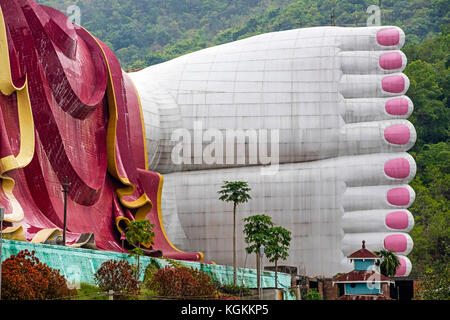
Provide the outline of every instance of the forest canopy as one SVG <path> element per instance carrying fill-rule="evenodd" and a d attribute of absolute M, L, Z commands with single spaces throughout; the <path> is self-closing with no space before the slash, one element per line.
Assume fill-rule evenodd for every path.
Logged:
<path fill-rule="evenodd" d="M 442 31 L 441 26 L 449 23 L 449 11 L 450 4 L 448 0 L 318 0 L 167 0 L 37 0 L 38 3 L 49 5 L 66 13 L 70 5 L 78 5 L 81 13 L 81 25 L 87 29 L 113 49 L 125 70 L 140 68 L 165 61 L 192 51 L 262 33 L 304 27 L 331 25 L 344 26 L 364 26 L 369 16 L 366 9 L 373 4 L 381 6 L 381 20 L 384 25 L 395 25 L 401 27 L 407 35 L 407 41 L 417 44 L 428 36 Z"/>

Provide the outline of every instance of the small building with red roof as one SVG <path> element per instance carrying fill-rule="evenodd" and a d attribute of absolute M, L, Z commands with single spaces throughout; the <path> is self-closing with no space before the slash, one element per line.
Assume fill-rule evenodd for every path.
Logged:
<path fill-rule="evenodd" d="M 376 264 L 381 258 L 365 248 L 365 241 L 362 241 L 362 248 L 348 256 L 349 259 L 354 262 L 354 270 L 348 273 L 333 278 L 333 284 L 344 284 L 344 295 L 339 298 L 339 300 L 384 300 L 391 299 L 383 294 L 383 283 L 394 283 L 394 281 L 387 277 L 379 273 L 378 268 Z"/>

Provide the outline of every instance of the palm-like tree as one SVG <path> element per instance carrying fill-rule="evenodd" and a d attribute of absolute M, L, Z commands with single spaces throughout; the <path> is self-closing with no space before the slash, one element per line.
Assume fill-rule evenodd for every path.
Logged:
<path fill-rule="evenodd" d="M 268 242 L 269 242 L 266 248 L 266 255 L 270 262 L 275 262 L 275 288 L 278 288 L 278 260 L 285 260 L 289 255 L 289 249 L 291 238 L 291 232 L 286 229 L 282 227 L 278 226 L 279 227 L 274 227 L 269 230 Z"/>
<path fill-rule="evenodd" d="M 400 262 L 398 256 L 394 253 L 396 252 L 392 251 L 383 249 L 379 251 L 375 251 L 375 255 L 376 254 L 382 259 L 375 264 L 380 267 L 380 273 L 388 277 L 394 277 L 396 273 L 397 269 L 400 265 Z"/>
<path fill-rule="evenodd" d="M 237 278 L 236 255 L 236 210 L 238 205 L 242 203 L 246 203 L 251 197 L 249 193 L 251 189 L 249 187 L 247 182 L 241 181 L 224 181 L 224 184 L 218 192 L 221 196 L 218 199 L 227 202 L 233 202 L 233 268 L 234 270 L 233 275 L 233 279 L 235 286 L 237 283 Z"/>
<path fill-rule="evenodd" d="M 254 215 L 244 219 L 243 220 L 245 223 L 243 231 L 245 235 L 244 241 L 249 245 L 245 248 L 248 254 L 255 253 L 256 255 L 256 260 L 257 282 L 258 292 L 260 292 L 261 282 L 260 269 L 261 271 L 261 249 L 266 248 L 267 250 L 269 243 L 270 239 L 269 237 L 274 224 L 273 223 L 270 216 L 265 215 L 261 214 L 262 215 Z"/>

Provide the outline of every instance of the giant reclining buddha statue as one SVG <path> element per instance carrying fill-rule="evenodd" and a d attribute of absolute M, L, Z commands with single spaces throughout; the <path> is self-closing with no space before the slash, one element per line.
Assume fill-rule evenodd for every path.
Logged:
<path fill-rule="evenodd" d="M 324 27 L 299 29 L 265 34 L 202 50 L 129 74 L 125 73 L 111 50 L 101 41 L 57 10 L 36 4 L 33 0 L 0 0 L 0 80 L 1 182 L 0 203 L 6 210 L 4 236 L 17 240 L 48 244 L 62 234 L 64 209 L 62 185 L 67 177 L 70 184 L 67 205 L 67 244 L 74 247 L 95 246 L 100 250 L 121 251 L 121 233 L 132 220 L 150 219 L 155 226 L 155 241 L 146 250 L 148 255 L 162 255 L 176 259 L 230 264 L 232 259 L 232 205 L 219 201 L 217 193 L 224 181 L 248 181 L 253 199 L 238 207 L 238 221 L 253 214 L 266 214 L 293 234 L 287 265 L 304 266 L 308 275 L 330 276 L 351 269 L 346 256 L 359 248 L 363 239 L 370 250 L 388 249 L 398 253 L 401 262 L 397 276 L 407 276 L 413 267 L 407 256 L 414 246 L 409 233 L 415 223 L 408 209 L 416 195 L 408 184 L 415 175 L 416 164 L 407 151 L 415 144 L 416 133 L 408 118 L 414 108 L 406 94 L 410 82 L 403 72 L 407 57 L 400 51 L 405 39 L 404 31 L 392 26 L 356 28 Z M 246 259 L 242 232 L 243 224 L 238 222 L 238 265 L 243 266 Z"/>

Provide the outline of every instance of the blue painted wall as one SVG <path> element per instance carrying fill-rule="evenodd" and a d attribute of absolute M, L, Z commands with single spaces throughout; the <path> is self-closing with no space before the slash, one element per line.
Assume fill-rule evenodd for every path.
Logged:
<path fill-rule="evenodd" d="M 382 288 L 381 284 L 378 283 L 374 285 L 363 283 L 355 283 L 357 284 L 353 284 L 354 286 L 353 288 L 351 284 L 345 284 L 345 294 L 353 295 L 364 294 L 380 294 Z"/>
<path fill-rule="evenodd" d="M 367 271 L 368 270 L 372 270 L 372 266 L 374 265 L 374 260 L 354 260 L 354 264 L 355 268 L 354 270 L 363 270 Z"/>

